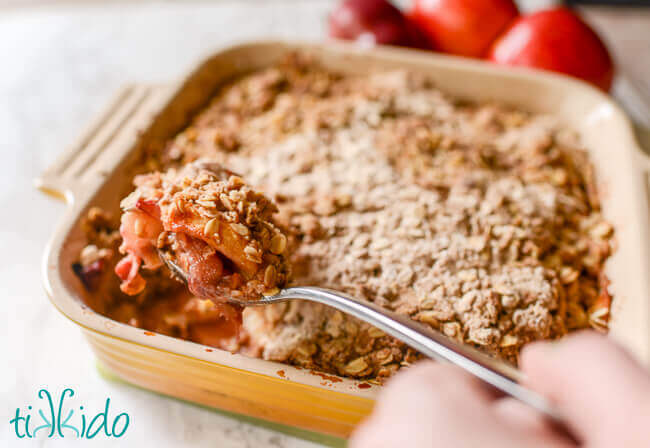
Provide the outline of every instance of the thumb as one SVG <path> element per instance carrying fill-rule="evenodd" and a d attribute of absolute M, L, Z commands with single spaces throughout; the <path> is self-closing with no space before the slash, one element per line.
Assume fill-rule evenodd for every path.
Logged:
<path fill-rule="evenodd" d="M 521 368 L 527 376 L 528 385 L 553 401 L 567 421 L 569 427 L 580 440 L 598 445 L 611 441 L 618 444 L 628 437 L 630 443 L 618 446 L 633 446 L 635 434 L 630 429 L 639 428 L 642 432 L 650 423 L 650 379 L 646 371 L 621 348 L 610 340 L 593 332 L 581 332 L 566 338 L 559 342 L 531 344 L 522 351 Z"/>

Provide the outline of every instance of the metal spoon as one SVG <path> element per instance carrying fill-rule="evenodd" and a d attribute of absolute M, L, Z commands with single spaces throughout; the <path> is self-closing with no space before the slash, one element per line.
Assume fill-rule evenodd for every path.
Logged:
<path fill-rule="evenodd" d="M 430 328 L 426 327 L 411 319 L 365 301 L 360 301 L 344 293 L 323 288 L 304 286 L 297 286 L 283 289 L 273 296 L 263 296 L 256 300 L 243 300 L 231 297 L 224 298 L 230 303 L 241 306 L 262 306 L 297 299 L 315 302 L 330 306 L 376 327 L 432 359 L 450 362 L 458 366 L 504 393 L 515 398 L 541 412 L 557 423 L 561 423 L 561 416 L 545 398 L 533 391 L 521 385 L 524 378 L 521 372 L 509 364 L 488 356 L 473 348 L 459 343 Z M 187 282 L 187 274 L 164 251 L 159 250 L 161 259 L 180 280 Z"/>

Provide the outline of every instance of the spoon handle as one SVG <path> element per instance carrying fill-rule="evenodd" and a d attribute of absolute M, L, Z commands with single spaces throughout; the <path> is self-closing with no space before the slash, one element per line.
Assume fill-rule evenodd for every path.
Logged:
<path fill-rule="evenodd" d="M 302 299 L 327 305 L 368 323 L 378 328 L 434 360 L 450 362 L 462 368 L 505 394 L 513 397 L 543 413 L 555 421 L 560 421 L 560 415 L 545 398 L 520 384 L 524 378 L 521 372 L 509 364 L 486 355 L 471 347 L 459 343 L 430 328 L 426 327 L 411 319 L 368 302 L 358 300 L 344 293 L 316 287 L 293 287 L 282 290 L 275 296 L 262 298 L 256 304 L 263 305 L 293 299 Z"/>

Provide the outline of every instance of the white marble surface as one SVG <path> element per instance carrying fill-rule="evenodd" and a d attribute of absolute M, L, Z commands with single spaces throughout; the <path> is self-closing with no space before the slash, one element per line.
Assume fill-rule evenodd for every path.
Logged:
<path fill-rule="evenodd" d="M 93 115 L 99 111 L 119 86 L 130 80 L 167 81 L 181 75 L 201 55 L 228 42 L 267 36 L 302 37 L 317 39 L 322 35 L 327 1 L 275 1 L 271 4 L 249 0 L 245 2 L 176 2 L 99 5 L 63 4 L 0 10 L 0 154 L 3 161 L 0 165 L 0 252 L 4 255 L 0 265 L 0 355 L 0 446 L 67 446 L 89 443 L 99 446 L 116 446 L 116 440 L 99 437 L 88 441 L 40 437 L 36 440 L 18 440 L 8 422 L 17 408 L 35 404 L 37 391 L 45 386 L 55 394 L 67 386 L 76 390 L 75 403 L 99 411 L 106 397 L 111 397 L 111 409 L 129 412 L 133 420 L 119 446 L 278 447 L 307 447 L 313 444 L 231 419 L 200 408 L 105 380 L 97 373 L 93 357 L 78 328 L 57 312 L 48 301 L 41 286 L 40 261 L 46 243 L 66 206 L 37 192 L 31 182 L 62 150 Z"/>

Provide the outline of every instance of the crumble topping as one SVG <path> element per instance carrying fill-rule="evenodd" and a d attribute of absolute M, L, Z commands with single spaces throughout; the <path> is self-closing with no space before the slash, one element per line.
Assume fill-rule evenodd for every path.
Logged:
<path fill-rule="evenodd" d="M 425 76 L 400 70 L 348 76 L 329 72 L 298 55 L 277 66 L 249 75 L 224 87 L 190 125 L 161 150 L 152 147 L 145 164 L 155 170 L 184 166 L 205 158 L 234 170 L 278 205 L 277 223 L 289 238 L 280 243 L 293 267 L 293 284 L 320 286 L 340 290 L 409 316 L 452 337 L 515 363 L 522 345 L 532 340 L 557 338 L 575 329 L 590 327 L 606 330 L 611 299 L 602 267 L 611 250 L 612 227 L 601 216 L 593 169 L 576 136 L 552 116 L 535 114 L 493 103 L 478 104 L 452 99 L 433 86 Z M 418 354 L 375 328 L 321 305 L 299 301 L 243 310 L 243 334 L 229 349 L 347 376 L 384 378 L 418 358 Z M 134 324 L 210 344 L 210 337 L 192 331 L 197 307 L 176 314 L 182 325 L 146 313 L 166 302 L 159 296 L 130 309 L 140 317 Z M 205 215 L 201 203 L 227 208 L 220 195 L 206 196 L 199 186 L 191 201 Z M 123 309 L 123 299 L 111 299 Z"/>

